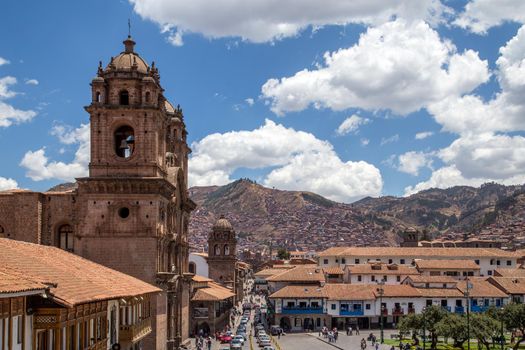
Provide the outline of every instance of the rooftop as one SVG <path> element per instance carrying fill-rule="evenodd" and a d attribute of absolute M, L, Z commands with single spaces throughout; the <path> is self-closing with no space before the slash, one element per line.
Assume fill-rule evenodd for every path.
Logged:
<path fill-rule="evenodd" d="M 59 304 L 69 307 L 85 303 L 137 296 L 150 293 L 160 292 L 160 289 L 138 279 L 98 264 L 58 248 L 0 238 L 0 266 L 11 275 L 22 275 L 33 283 L 39 283 L 53 285 L 48 294 Z"/>
<path fill-rule="evenodd" d="M 370 256 L 393 257 L 393 256 L 402 257 L 422 258 L 431 257 L 457 257 L 461 258 L 476 257 L 500 257 L 515 258 L 518 256 L 513 252 L 507 251 L 496 248 L 468 248 L 448 247 L 440 248 L 418 247 L 332 247 L 319 253 L 319 257 L 342 256 L 362 256 L 366 257 Z"/>
<path fill-rule="evenodd" d="M 422 269 L 436 269 L 459 270 L 480 270 L 480 265 L 476 264 L 474 260 L 450 259 L 425 259 L 421 260 L 417 260 L 416 263 L 417 268 Z"/>

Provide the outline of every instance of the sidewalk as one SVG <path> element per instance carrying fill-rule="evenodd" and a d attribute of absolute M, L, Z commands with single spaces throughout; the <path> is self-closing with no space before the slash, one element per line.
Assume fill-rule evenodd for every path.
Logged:
<path fill-rule="evenodd" d="M 313 333 L 306 333 L 307 335 L 334 347 L 335 349 L 346 350 L 355 350 L 360 349 L 361 340 L 367 337 L 369 333 L 366 334 L 347 336 L 346 333 L 339 333 L 338 337 L 337 342 L 329 342 L 328 338 L 324 338 L 321 334 L 320 338 L 317 332 Z M 379 350 L 389 350 L 392 345 L 379 344 Z M 375 349 L 375 348 L 370 341 L 366 341 L 367 346 L 366 349 Z M 385 339 L 387 335 L 388 336 L 385 331 Z M 378 334 L 375 335 L 378 336 Z"/>

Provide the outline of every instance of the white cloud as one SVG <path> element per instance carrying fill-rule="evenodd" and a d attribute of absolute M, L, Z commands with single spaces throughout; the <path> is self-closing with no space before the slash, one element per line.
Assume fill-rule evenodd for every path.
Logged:
<path fill-rule="evenodd" d="M 502 90 L 492 100 L 484 101 L 481 97 L 474 95 L 468 95 L 461 97 L 451 96 L 429 106 L 429 112 L 434 115 L 437 122 L 443 125 L 444 130 L 459 133 L 510 131 L 525 130 L 525 99 L 523 99 L 525 92 L 525 26 L 521 26 L 516 35 L 500 49 L 500 56 L 496 62 L 497 66 L 496 74 Z"/>
<path fill-rule="evenodd" d="M 0 66 L 3 65 L 8 64 L 11 62 L 9 61 L 8 60 L 1 57 L 0 58 Z"/>
<path fill-rule="evenodd" d="M 397 134 L 395 134 L 387 138 L 383 137 L 381 140 L 380 145 L 382 146 L 386 144 L 397 142 L 399 141 L 399 135 Z"/>
<path fill-rule="evenodd" d="M 366 138 L 361 138 L 360 142 L 362 146 L 367 146 L 370 142 L 370 140 Z"/>
<path fill-rule="evenodd" d="M 429 180 L 421 182 L 414 186 L 405 188 L 405 194 L 411 194 L 421 190 L 434 187 L 439 188 L 445 188 L 457 185 L 463 185 L 478 186 L 487 182 L 496 182 L 508 185 L 521 184 L 525 183 L 525 137 L 519 136 L 498 135 L 490 133 L 484 133 L 475 135 L 465 135 L 457 139 L 449 146 L 439 151 L 437 155 L 446 165 L 438 170 L 434 171 Z"/>
<path fill-rule="evenodd" d="M 0 177 L 0 191 L 2 191 L 10 189 L 14 189 L 18 188 L 18 184 L 14 179 L 8 178 Z"/>
<path fill-rule="evenodd" d="M 268 42 L 298 35 L 302 31 L 310 26 L 316 28 L 328 25 L 344 25 L 350 23 L 377 24 L 385 22 L 396 16 L 412 20 L 422 19 L 432 23 L 442 22 L 444 17 L 453 11 L 439 0 L 354 0 L 350 1 L 332 0 L 254 0 L 247 1 L 243 0 L 214 1 L 202 0 L 129 0 L 137 14 L 156 23 L 171 37 L 176 37 L 168 40 L 177 45 L 182 43 L 182 33 L 199 33 L 209 38 L 238 37 L 251 42 Z"/>
<path fill-rule="evenodd" d="M 422 132 L 416 133 L 415 138 L 417 140 L 421 140 L 429 137 L 433 135 L 434 133 L 435 132 L 427 131 L 426 132 Z"/>
<path fill-rule="evenodd" d="M 360 117 L 359 116 L 354 114 L 343 121 L 340 125 L 336 131 L 338 135 L 345 135 L 351 132 L 356 132 L 361 125 L 369 124 L 370 120 L 366 118 Z"/>
<path fill-rule="evenodd" d="M 262 87 L 262 95 L 271 102 L 271 109 L 279 116 L 287 112 L 300 111 L 312 105 L 317 108 L 329 108 L 333 110 L 343 110 L 351 107 L 372 110 L 391 110 L 395 113 L 403 115 L 416 111 L 446 97 L 458 96 L 471 91 L 489 78 L 487 62 L 481 60 L 476 52 L 469 50 L 459 53 L 450 41 L 440 39 L 439 34 L 426 23 L 422 22 L 409 23 L 399 19 L 374 28 L 369 28 L 360 38 L 358 43 L 350 48 L 324 54 L 324 66 L 314 70 L 303 70 L 290 77 L 278 79 L 269 79 Z"/>
<path fill-rule="evenodd" d="M 13 97 L 17 95 L 17 93 L 11 90 L 10 86 L 17 83 L 17 79 L 11 76 L 7 76 L 0 79 L 0 127 L 8 127 L 12 125 L 12 124 L 16 124 L 29 121 L 38 114 L 32 110 L 20 110 L 7 103 L 3 102 L 5 100 Z"/>
<path fill-rule="evenodd" d="M 525 1 L 521 0 L 472 0 L 466 4 L 464 13 L 463 11 L 453 23 L 459 26 L 468 29 L 475 33 L 483 34 L 492 27 L 500 25 L 505 22 L 509 21 L 521 23 L 525 23 Z"/>
<path fill-rule="evenodd" d="M 52 129 L 52 134 L 58 137 L 60 142 L 67 145 L 78 144 L 78 148 L 75 154 L 73 161 L 69 163 L 58 161 L 50 161 L 45 152 L 45 147 L 35 151 L 27 151 L 19 165 L 27 169 L 26 175 L 34 181 L 38 181 L 52 179 L 57 179 L 65 181 L 71 181 L 78 177 L 87 176 L 90 153 L 90 128 L 89 124 L 81 124 L 81 126 L 75 129 L 62 125 L 56 126 Z"/>
<path fill-rule="evenodd" d="M 178 31 L 172 32 L 171 31 L 168 37 L 168 42 L 175 46 L 183 46 L 184 42 L 183 41 L 182 32 L 177 30 Z"/>
<path fill-rule="evenodd" d="M 246 98 L 245 101 L 249 106 L 253 106 L 254 104 L 254 99 L 252 98 Z"/>
<path fill-rule="evenodd" d="M 38 85 L 39 83 L 39 81 L 35 79 L 29 79 L 25 81 L 25 84 L 30 85 Z"/>
<path fill-rule="evenodd" d="M 421 169 L 425 167 L 431 167 L 433 161 L 430 159 L 430 155 L 423 152 L 410 151 L 398 156 L 399 163 L 397 167 L 399 171 L 413 175 L 418 176 Z"/>
<path fill-rule="evenodd" d="M 348 202 L 369 195 L 379 195 L 382 187 L 381 174 L 377 168 L 365 162 L 342 161 L 335 152 L 331 144 L 318 139 L 312 134 L 279 125 L 270 120 L 266 120 L 264 125 L 252 131 L 234 131 L 222 134 L 217 133 L 209 135 L 199 141 L 192 144 L 193 153 L 190 159 L 190 185 L 222 185 L 232 181 L 231 175 L 238 168 L 261 169 L 274 168 L 263 180 L 264 185 L 293 190 L 309 190 L 335 200 Z"/>

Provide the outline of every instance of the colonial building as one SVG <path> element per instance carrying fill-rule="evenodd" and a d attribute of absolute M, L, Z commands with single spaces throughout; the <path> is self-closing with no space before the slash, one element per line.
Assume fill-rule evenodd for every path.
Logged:
<path fill-rule="evenodd" d="M 114 344 L 119 344 L 121 349 L 132 350 L 145 349 L 144 340 L 152 331 L 152 318 L 150 305 L 156 294 L 162 291 L 158 288 L 135 278 L 79 257 L 58 248 L 0 238 L 0 349 L 13 350 L 31 350 L 83 349 L 102 350 L 111 349 Z"/>
<path fill-rule="evenodd" d="M 77 179 L 75 188 L 60 192 L 7 191 L 0 194 L 0 235 L 13 239 L 58 247 L 161 287 L 163 291 L 151 300 L 152 332 L 144 341 L 144 349 L 175 349 L 189 337 L 189 306 L 191 275 L 188 271 L 188 229 L 189 215 L 196 205 L 188 198 L 187 187 L 189 149 L 186 142 L 186 131 L 181 107 L 175 107 L 165 98 L 158 70 L 154 63 L 149 64 L 134 51 L 135 42 L 129 36 L 124 42 L 124 50 L 111 59 L 105 68 L 99 63 L 97 75 L 91 82 L 91 103 L 85 108 L 90 116 L 90 153 L 89 176 Z"/>

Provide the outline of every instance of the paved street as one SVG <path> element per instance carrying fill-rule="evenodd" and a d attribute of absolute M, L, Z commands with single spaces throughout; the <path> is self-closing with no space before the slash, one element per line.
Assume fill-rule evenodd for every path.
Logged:
<path fill-rule="evenodd" d="M 312 333 L 308 334 L 304 333 L 294 334 L 290 334 L 281 337 L 278 341 L 282 350 L 302 350 L 317 349 L 322 350 L 327 349 L 336 350 L 334 349 L 355 350 L 359 350 L 361 339 L 371 333 L 369 330 L 366 334 L 362 333 L 359 337 L 358 335 L 348 336 L 344 333 L 340 333 L 337 343 L 328 344 L 318 339 L 318 333 Z M 386 350 L 390 349 L 390 346 L 384 345 L 380 345 L 379 350 Z M 367 342 L 367 350 L 375 349 L 370 342 Z M 385 338 L 390 336 L 391 331 L 385 331 Z M 373 332 L 377 336 L 379 336 L 379 331 Z"/>

